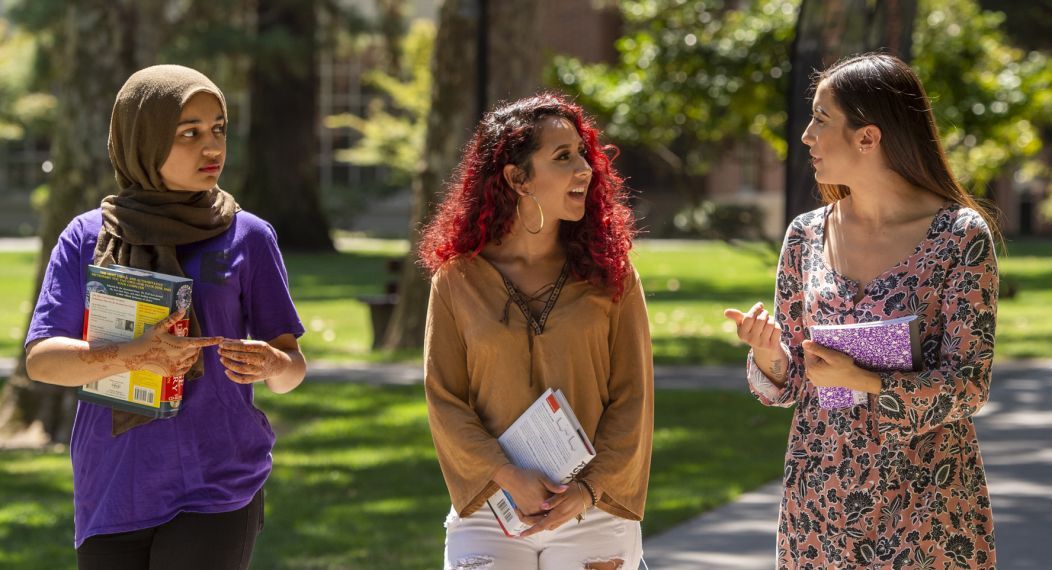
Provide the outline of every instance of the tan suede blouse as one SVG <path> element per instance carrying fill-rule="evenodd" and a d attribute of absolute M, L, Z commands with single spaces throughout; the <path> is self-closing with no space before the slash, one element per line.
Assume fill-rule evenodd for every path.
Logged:
<path fill-rule="evenodd" d="M 480 257 L 455 259 L 446 263 L 432 278 L 425 342 L 425 384 L 430 426 L 442 472 L 455 508 L 462 517 L 476 511 L 499 487 L 491 480 L 498 469 L 509 462 L 495 439 L 547 388 L 561 388 L 598 453 L 582 474 L 599 495 L 599 509 L 629 520 L 642 520 L 648 484 L 653 432 L 653 358 L 646 306 L 638 273 L 628 278 L 621 298 L 615 304 L 608 293 L 584 281 L 571 278 L 557 284 L 543 312 L 527 322 L 525 308 L 512 300 L 514 288 L 492 264 Z"/>

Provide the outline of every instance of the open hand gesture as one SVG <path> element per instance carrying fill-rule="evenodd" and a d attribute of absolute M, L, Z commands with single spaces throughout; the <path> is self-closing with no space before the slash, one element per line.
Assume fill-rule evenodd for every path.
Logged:
<path fill-rule="evenodd" d="M 253 340 L 225 339 L 219 347 L 220 361 L 225 368 L 225 374 L 230 380 L 242 384 L 249 384 L 269 379 L 280 375 L 288 369 L 291 364 L 291 359 L 288 354 L 266 342 Z"/>
<path fill-rule="evenodd" d="M 729 308 L 724 311 L 724 316 L 735 322 L 737 329 L 737 334 L 740 339 L 750 345 L 756 352 L 771 352 L 780 351 L 781 333 L 781 328 L 774 316 L 765 309 L 763 302 L 757 302 L 748 312 L 744 313 L 734 308 Z"/>

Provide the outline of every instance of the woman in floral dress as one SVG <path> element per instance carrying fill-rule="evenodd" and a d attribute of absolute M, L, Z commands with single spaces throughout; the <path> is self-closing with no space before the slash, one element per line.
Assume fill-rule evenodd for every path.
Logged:
<path fill-rule="evenodd" d="M 961 187 L 948 168 L 927 97 L 914 72 L 896 57 L 868 54 L 844 60 L 817 76 L 812 120 L 802 138 L 809 149 L 825 206 L 796 218 L 788 229 L 780 257 L 773 314 L 760 303 L 745 313 L 729 308 L 725 314 L 736 322 L 739 337 L 750 345 L 748 379 L 751 391 L 765 406 L 796 406 L 788 443 L 777 543 L 777 568 L 909 568 L 948 569 L 995 568 L 993 517 L 972 416 L 982 408 L 989 394 L 998 283 L 993 220 Z M 916 314 L 923 348 L 919 372 L 872 372 L 856 366 L 850 356 L 805 340 L 808 326 L 879 321 Z M 828 410 L 819 407 L 817 387 L 847 387 L 865 394 L 863 404 Z"/>

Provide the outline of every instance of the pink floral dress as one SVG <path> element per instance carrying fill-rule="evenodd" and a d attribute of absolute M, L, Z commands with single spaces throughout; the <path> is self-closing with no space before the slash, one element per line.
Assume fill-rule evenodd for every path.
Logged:
<path fill-rule="evenodd" d="M 992 237 L 982 217 L 972 209 L 952 204 L 936 213 L 927 235 L 912 254 L 859 290 L 859 284 L 834 272 L 825 259 L 823 238 L 830 205 L 798 217 L 788 230 L 780 257 L 775 300 L 777 317 L 783 328 L 782 340 L 790 356 L 788 381 L 779 389 L 755 366 L 750 353 L 748 375 L 751 392 L 765 405 L 789 407 L 796 403 L 786 454 L 778 532 L 777 567 L 782 569 L 869 568 L 950 570 L 995 567 L 993 520 L 987 486 L 972 417 L 988 399 L 994 338 L 998 277 Z M 819 408 L 816 388 L 805 377 L 802 344 L 809 325 L 857 323 L 888 319 L 917 314 L 922 342 L 922 372 L 882 372 L 882 391 L 864 404 L 832 411 Z"/>

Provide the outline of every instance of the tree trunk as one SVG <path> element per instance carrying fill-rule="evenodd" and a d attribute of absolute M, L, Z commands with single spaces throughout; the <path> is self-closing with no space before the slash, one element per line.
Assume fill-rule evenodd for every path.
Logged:
<path fill-rule="evenodd" d="M 441 191 L 456 167 L 462 150 L 480 117 L 480 112 L 502 99 L 514 99 L 532 94 L 540 84 L 541 53 L 536 44 L 540 18 L 538 3 L 533 0 L 446 0 L 441 8 L 432 66 L 433 85 L 423 164 L 413 184 L 413 211 L 411 217 L 409 263 L 404 264 L 399 285 L 399 300 L 385 335 L 383 347 L 390 349 L 422 347 L 423 342 L 428 293 L 428 281 L 416 261 L 420 229 L 431 219 Z M 477 93 L 484 93 L 484 101 L 466 99 Z M 484 76 L 485 88 L 479 89 L 479 75 Z M 485 43 L 480 59 L 479 43 Z M 481 38 L 479 30 L 487 30 Z M 479 22 L 484 14 L 486 22 Z"/>
<path fill-rule="evenodd" d="M 317 17 L 314 0 L 259 0 L 257 7 L 257 49 L 249 76 L 250 118 L 245 184 L 238 196 L 240 204 L 274 225 L 283 248 L 316 251 L 334 250 L 327 221 L 321 207 L 318 168 L 318 140 L 315 132 L 319 125 L 317 54 L 315 35 Z"/>
<path fill-rule="evenodd" d="M 541 36 L 540 25 L 541 12 L 538 6 L 545 3 L 534 0 L 489 0 L 487 14 L 488 39 L 486 99 L 484 109 L 494 106 L 497 102 L 513 100 L 534 94 L 540 87 L 542 58 L 538 40 Z"/>
<path fill-rule="evenodd" d="M 887 47 L 888 52 L 906 61 L 910 58 L 913 23 L 917 10 L 917 0 L 879 0 L 875 2 L 864 0 L 803 0 L 799 12 L 796 34 L 791 51 L 792 65 L 787 105 L 788 112 L 786 134 L 788 145 L 786 180 L 785 225 L 798 215 L 816 208 L 820 204 L 807 148 L 799 141 L 811 116 L 811 96 L 809 92 L 812 72 L 828 67 L 843 57 Z"/>
<path fill-rule="evenodd" d="M 52 141 L 53 173 L 49 181 L 49 198 L 43 212 L 40 232 L 41 242 L 35 288 L 31 302 L 35 304 L 50 253 L 60 233 L 75 215 L 98 206 L 101 197 L 118 191 L 106 146 L 111 112 L 116 93 L 127 78 L 144 60 L 153 59 L 130 43 L 140 35 L 128 31 L 129 22 L 156 18 L 158 14 L 145 14 L 146 7 L 131 0 L 86 0 L 66 5 L 60 24 L 56 62 L 59 66 L 58 115 Z M 72 389 L 33 382 L 26 376 L 24 350 L 14 372 L 0 395 L 0 447 L 27 447 L 69 441 L 75 409 L 75 395 Z"/>

